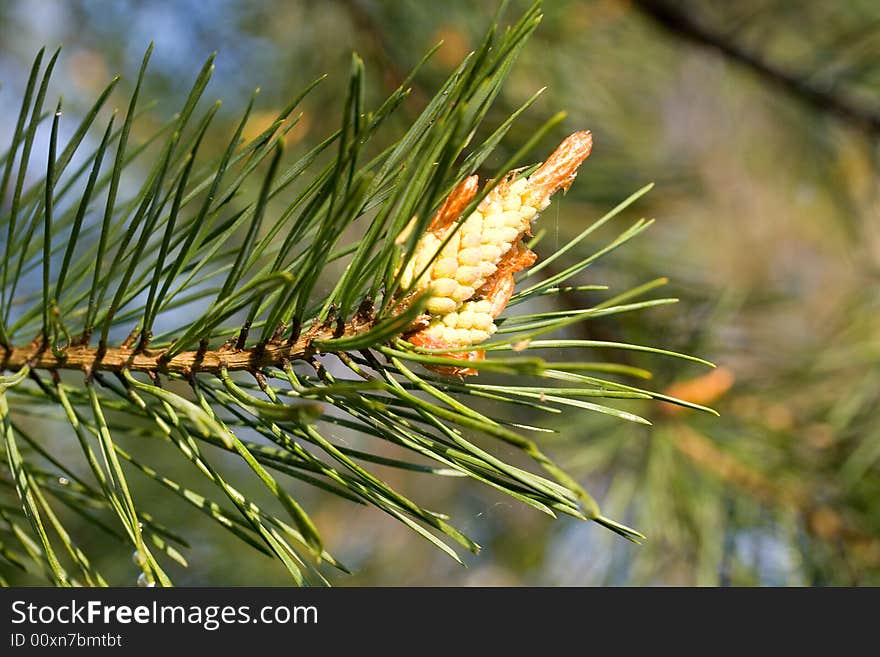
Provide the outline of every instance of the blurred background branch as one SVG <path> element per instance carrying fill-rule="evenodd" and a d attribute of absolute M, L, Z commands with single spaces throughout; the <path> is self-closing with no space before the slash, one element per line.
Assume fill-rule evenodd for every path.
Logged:
<path fill-rule="evenodd" d="M 634 6 L 673 36 L 718 51 L 726 57 L 752 71 L 767 83 L 775 86 L 817 109 L 834 115 L 876 136 L 880 133 L 880 106 L 867 107 L 840 91 L 835 91 L 833 82 L 815 83 L 811 81 L 812 71 L 789 70 L 772 62 L 757 49 L 749 49 L 738 43 L 735 30 L 714 28 L 702 23 L 695 15 L 694 7 L 688 8 L 685 3 L 674 3 L 663 0 L 631 0 Z"/>

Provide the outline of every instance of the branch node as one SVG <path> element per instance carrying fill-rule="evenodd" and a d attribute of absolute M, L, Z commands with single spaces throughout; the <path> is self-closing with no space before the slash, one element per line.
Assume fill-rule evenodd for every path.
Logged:
<path fill-rule="evenodd" d="M 302 325 L 301 321 L 297 318 L 292 321 L 291 329 L 291 333 L 287 340 L 287 346 L 292 346 L 299 338 L 301 334 L 302 329 Z"/>
<path fill-rule="evenodd" d="M 258 384 L 261 390 L 265 393 L 267 389 L 268 385 L 267 379 L 263 373 L 257 370 L 250 372 Z"/>
<path fill-rule="evenodd" d="M 145 353 L 148 348 L 153 335 L 152 331 L 146 330 L 140 331 L 140 336 L 137 344 L 134 350 L 135 354 Z"/>
<path fill-rule="evenodd" d="M 276 344 L 280 342 L 284 332 L 286 330 L 287 326 L 285 322 L 281 322 L 276 328 L 271 337 L 269 341 L 271 343 Z"/>
<path fill-rule="evenodd" d="M 238 351 L 243 350 L 246 344 L 250 328 L 251 328 L 251 322 L 247 321 L 240 330 L 235 346 Z"/>
<path fill-rule="evenodd" d="M 139 332 L 137 328 L 134 328 L 129 334 L 121 344 L 120 346 L 124 348 L 130 348 L 133 343 L 138 336 Z M 143 336 L 141 333 L 141 341 L 143 340 Z"/>

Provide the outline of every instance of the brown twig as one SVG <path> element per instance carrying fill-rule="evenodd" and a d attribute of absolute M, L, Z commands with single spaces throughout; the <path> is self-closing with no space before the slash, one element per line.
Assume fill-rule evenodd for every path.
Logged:
<path fill-rule="evenodd" d="M 92 373 L 103 371 L 118 372 L 124 370 L 163 374 L 176 373 L 187 375 L 203 372 L 219 374 L 221 370 L 255 372 L 264 367 L 281 366 L 283 361 L 307 358 L 319 351 L 317 343 L 334 338 L 360 335 L 371 327 L 372 320 L 359 315 L 343 326 L 341 333 L 336 325 L 320 325 L 306 331 L 292 343 L 272 342 L 245 349 L 225 348 L 182 352 L 170 358 L 164 358 L 165 350 L 138 350 L 125 346 L 109 347 L 101 353 L 101 349 L 84 346 L 68 347 L 59 357 L 36 341 L 26 346 L 9 349 L 0 346 L 0 371 L 17 370 L 27 364 L 34 369 L 57 370 L 61 369 L 80 370 Z"/>

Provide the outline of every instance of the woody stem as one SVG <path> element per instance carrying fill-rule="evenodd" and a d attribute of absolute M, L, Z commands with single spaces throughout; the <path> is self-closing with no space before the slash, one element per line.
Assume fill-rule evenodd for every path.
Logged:
<path fill-rule="evenodd" d="M 187 375 L 201 372 L 219 374 L 222 368 L 231 371 L 257 371 L 262 368 L 275 366 L 281 367 L 285 361 L 301 359 L 318 352 L 317 343 L 334 338 L 358 336 L 372 327 L 369 320 L 357 317 L 344 326 L 341 334 L 336 326 L 319 326 L 306 331 L 294 343 L 272 342 L 243 349 L 227 348 L 181 352 L 170 358 L 164 356 L 165 350 L 139 350 L 126 347 L 109 347 L 104 350 L 84 346 L 68 347 L 56 355 L 39 340 L 27 346 L 7 348 L 0 346 L 0 372 L 7 370 L 16 371 L 27 364 L 33 369 L 59 370 L 63 369 L 96 372 L 102 371 L 117 372 L 124 370 L 163 374 L 177 373 Z"/>

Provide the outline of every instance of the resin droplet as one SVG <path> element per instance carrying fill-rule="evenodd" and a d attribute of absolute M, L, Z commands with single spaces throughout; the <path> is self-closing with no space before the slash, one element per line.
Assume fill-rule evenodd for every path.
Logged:
<path fill-rule="evenodd" d="M 152 576 L 144 572 L 138 576 L 137 581 L 137 585 L 140 587 L 155 587 L 155 581 Z"/>

